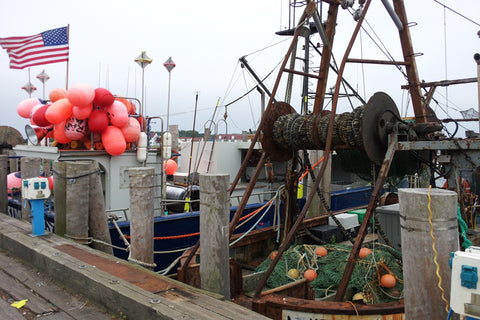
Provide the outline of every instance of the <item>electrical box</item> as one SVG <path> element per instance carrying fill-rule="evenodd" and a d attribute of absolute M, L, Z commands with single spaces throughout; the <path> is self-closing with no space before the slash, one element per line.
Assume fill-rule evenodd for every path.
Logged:
<path fill-rule="evenodd" d="M 451 283 L 450 305 L 454 312 L 461 315 L 465 315 L 473 319 L 480 319 L 480 285 L 479 281 L 480 263 L 480 247 L 476 247 L 472 246 L 464 251 L 466 252 L 458 251 L 452 254 L 451 264 L 452 268 Z"/>
<path fill-rule="evenodd" d="M 48 178 L 30 178 L 28 179 L 22 179 L 22 198 L 27 200 L 46 199 L 50 197 L 51 193 L 49 186 Z"/>

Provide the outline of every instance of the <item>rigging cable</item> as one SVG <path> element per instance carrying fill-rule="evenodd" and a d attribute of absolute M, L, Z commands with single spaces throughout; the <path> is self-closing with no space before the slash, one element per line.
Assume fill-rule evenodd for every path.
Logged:
<path fill-rule="evenodd" d="M 465 16 L 456 11 L 442 3 L 436 0 L 432 0 L 435 2 L 440 5 L 444 7 L 444 9 L 447 9 L 458 15 L 468 21 L 478 26 L 480 26 L 480 24 Z"/>

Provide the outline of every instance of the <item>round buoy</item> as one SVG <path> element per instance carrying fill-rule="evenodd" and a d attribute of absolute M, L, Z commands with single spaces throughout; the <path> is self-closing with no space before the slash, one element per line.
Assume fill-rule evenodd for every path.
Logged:
<path fill-rule="evenodd" d="M 52 103 L 56 101 L 67 97 L 67 92 L 65 89 L 61 88 L 56 88 L 52 90 L 51 90 L 49 94 L 49 98 Z"/>
<path fill-rule="evenodd" d="M 359 252 L 359 256 L 360 258 L 364 258 L 373 252 L 368 248 L 361 248 Z"/>
<path fill-rule="evenodd" d="M 112 93 L 107 89 L 103 88 L 97 88 L 93 91 L 95 91 L 94 102 L 96 106 L 103 107 L 107 107 L 111 105 L 114 101 L 114 97 Z"/>
<path fill-rule="evenodd" d="M 46 112 L 50 105 L 51 104 L 46 104 L 48 105 L 43 105 L 34 112 L 33 111 L 32 118 L 36 125 L 37 125 L 40 127 L 46 127 L 51 125 L 51 123 L 47 120 L 45 116 Z"/>
<path fill-rule="evenodd" d="M 7 175 L 7 188 L 9 193 L 11 193 L 13 188 L 17 188 L 20 189 L 22 185 L 21 172 L 13 172 Z"/>
<path fill-rule="evenodd" d="M 88 123 L 90 131 L 96 133 L 100 133 L 104 131 L 108 126 L 108 122 L 109 122 L 107 114 L 104 110 L 97 109 L 92 111 L 88 120 Z"/>
<path fill-rule="evenodd" d="M 396 282 L 396 280 L 394 276 L 390 274 L 386 274 L 382 276 L 380 281 L 382 286 L 386 288 L 392 288 L 395 286 Z"/>
<path fill-rule="evenodd" d="M 85 107 L 82 107 L 74 106 L 72 110 L 72 113 L 74 117 L 80 120 L 84 120 L 88 118 L 91 114 L 93 109 L 93 105 L 91 104 L 90 104 Z"/>
<path fill-rule="evenodd" d="M 326 248 L 321 246 L 316 248 L 315 252 L 317 256 L 322 257 L 326 256 L 328 252 Z"/>
<path fill-rule="evenodd" d="M 124 135 L 126 142 L 135 142 L 138 140 L 140 132 L 141 132 L 139 122 L 134 118 L 129 117 L 127 126 L 121 128 L 122 132 Z"/>
<path fill-rule="evenodd" d="M 126 106 L 121 102 L 117 100 L 115 100 L 112 105 L 108 106 L 105 110 L 106 111 L 111 125 L 113 125 L 119 128 L 123 127 L 127 125 L 128 125 L 128 112 Z"/>
<path fill-rule="evenodd" d="M 70 117 L 65 123 L 65 136 L 71 140 L 79 140 L 84 137 L 87 133 L 88 131 L 87 124 L 87 120 L 81 120 L 74 117 Z"/>
<path fill-rule="evenodd" d="M 304 278 L 309 281 L 312 281 L 316 279 L 317 275 L 317 273 L 312 269 L 307 269 L 304 273 Z"/>
<path fill-rule="evenodd" d="M 40 104 L 40 100 L 37 98 L 29 98 L 20 102 L 17 106 L 17 113 L 23 118 L 29 119 L 31 111 L 33 107 L 39 104 Z"/>
<path fill-rule="evenodd" d="M 173 175 L 177 171 L 178 165 L 174 160 L 170 159 L 169 159 L 165 161 L 164 162 L 164 169 L 167 175 Z"/>
<path fill-rule="evenodd" d="M 278 253 L 278 251 L 273 251 L 272 253 L 271 251 L 270 258 L 272 260 L 274 260 L 276 257 Z"/>
<path fill-rule="evenodd" d="M 56 102 L 52 103 L 50 107 L 46 110 L 45 115 L 46 119 L 51 123 L 56 124 L 65 121 L 72 116 L 73 110 L 73 104 L 70 103 L 68 99 L 64 98 L 64 99 L 57 100 Z"/>
<path fill-rule="evenodd" d="M 54 139 L 59 143 L 64 144 L 65 144 L 71 141 L 65 134 L 65 121 L 63 121 L 54 125 L 53 134 Z"/>
<path fill-rule="evenodd" d="M 287 273 L 288 276 L 294 279 L 298 279 L 299 275 L 299 271 L 297 269 L 293 268 L 291 269 L 289 269 Z"/>
<path fill-rule="evenodd" d="M 102 140 L 103 146 L 107 152 L 111 155 L 116 156 L 121 155 L 126 149 L 126 142 L 122 132 L 120 129 L 114 126 L 109 126 L 102 132 Z"/>
<path fill-rule="evenodd" d="M 67 98 L 71 104 L 80 107 L 84 107 L 88 105 L 93 102 L 95 95 L 95 90 L 88 84 L 80 83 L 82 84 L 77 84 L 69 88 L 67 92 Z"/>

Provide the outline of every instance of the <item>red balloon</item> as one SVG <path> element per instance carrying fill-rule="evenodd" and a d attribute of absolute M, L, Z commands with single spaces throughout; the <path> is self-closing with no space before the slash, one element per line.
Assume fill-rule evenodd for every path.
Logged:
<path fill-rule="evenodd" d="M 51 104 L 51 105 L 46 111 L 45 116 L 46 118 L 50 123 L 57 124 L 66 120 L 72 116 L 73 110 L 73 105 L 65 98 L 63 98 Z"/>
<path fill-rule="evenodd" d="M 96 133 L 100 133 L 105 130 L 108 126 L 109 121 L 108 118 L 106 111 L 98 109 L 94 110 L 93 110 L 89 118 L 88 122 L 90 131 Z"/>
<path fill-rule="evenodd" d="M 74 106 L 72 110 L 72 113 L 75 118 L 82 120 L 87 119 L 90 115 L 93 109 L 93 105 L 91 104 L 90 104 L 85 107 L 82 107 Z"/>
<path fill-rule="evenodd" d="M 111 105 L 114 101 L 114 97 L 112 93 L 108 90 L 104 88 L 96 88 L 95 90 L 95 94 L 94 101 L 95 105 L 101 107 L 107 107 Z"/>
<path fill-rule="evenodd" d="M 105 109 L 109 118 L 111 124 L 119 128 L 121 128 L 127 125 L 128 125 L 128 112 L 126 106 L 121 102 L 117 100 L 115 100 L 112 105 L 109 106 Z"/>
<path fill-rule="evenodd" d="M 30 98 L 22 101 L 17 105 L 17 112 L 21 117 L 29 119 L 32 108 L 42 102 L 37 98 Z"/>
<path fill-rule="evenodd" d="M 129 117 L 129 121 L 127 126 L 121 128 L 123 134 L 125 138 L 126 142 L 133 142 L 137 141 L 138 138 L 141 130 L 140 129 L 140 125 L 138 121 L 134 118 Z"/>
<path fill-rule="evenodd" d="M 83 120 L 77 119 L 74 117 L 70 117 L 65 123 L 65 135 L 68 139 L 73 140 L 79 140 L 85 136 L 86 135 L 88 131 L 87 126 L 87 120 Z"/>
<path fill-rule="evenodd" d="M 126 149 L 126 142 L 123 135 L 122 131 L 118 127 L 112 126 L 108 126 L 102 134 L 102 142 L 105 149 L 109 154 L 114 156 L 121 155 Z"/>
<path fill-rule="evenodd" d="M 169 159 L 165 161 L 163 166 L 165 171 L 167 175 L 173 175 L 177 171 L 178 165 L 174 160 L 170 159 Z"/>
<path fill-rule="evenodd" d="M 46 127 L 51 125 L 51 124 L 46 118 L 46 112 L 48 108 L 49 108 L 51 104 L 46 104 L 48 105 L 44 105 L 37 109 L 33 114 L 32 118 L 35 123 L 40 127 Z"/>
<path fill-rule="evenodd" d="M 49 96 L 49 98 L 52 103 L 56 101 L 67 97 L 67 91 L 64 89 L 60 88 L 56 88 L 52 90 L 51 89 Z"/>
<path fill-rule="evenodd" d="M 65 134 L 65 121 L 63 121 L 61 122 L 56 124 L 55 123 L 53 132 L 54 138 L 58 143 L 65 144 L 71 141 Z"/>

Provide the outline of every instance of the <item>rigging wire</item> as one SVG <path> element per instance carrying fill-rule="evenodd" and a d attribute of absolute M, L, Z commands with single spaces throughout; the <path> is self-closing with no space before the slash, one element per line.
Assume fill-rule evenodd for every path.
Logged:
<path fill-rule="evenodd" d="M 446 8 L 444 7 L 443 17 L 444 19 L 443 23 L 444 29 L 444 59 L 445 75 L 445 79 L 448 79 L 448 73 L 447 50 L 447 29 L 446 12 Z M 445 87 L 446 101 L 445 99 L 446 103 L 447 115 L 448 113 L 448 86 Z"/>
<path fill-rule="evenodd" d="M 440 5 L 444 7 L 444 9 L 447 9 L 451 11 L 459 16 L 472 23 L 478 26 L 480 26 L 480 24 L 471 19 L 460 13 L 456 11 L 442 3 L 436 0 L 432 0 L 435 2 Z"/>
<path fill-rule="evenodd" d="M 250 95 L 247 95 L 247 98 L 250 111 L 253 125 L 255 128 L 255 119 L 253 111 L 252 104 L 250 97 Z M 245 88 L 247 88 L 247 83 L 245 75 L 245 71 L 243 70 L 242 70 L 242 74 L 244 82 L 244 83 Z"/>

